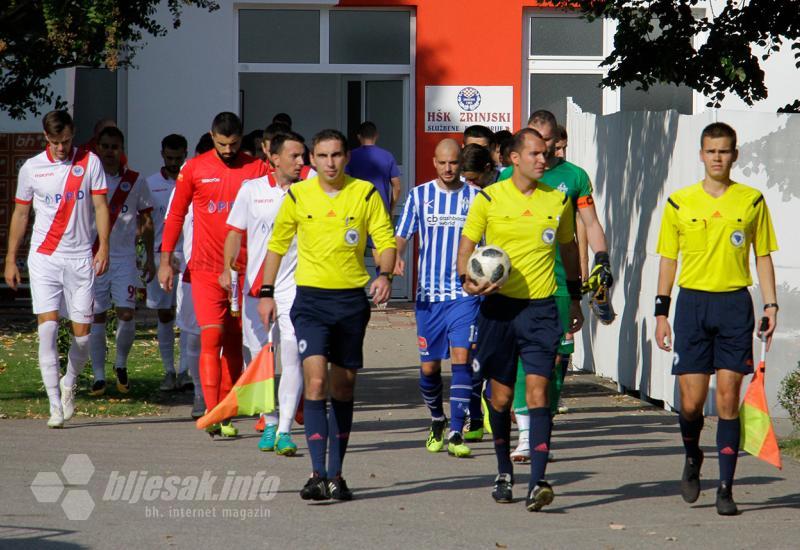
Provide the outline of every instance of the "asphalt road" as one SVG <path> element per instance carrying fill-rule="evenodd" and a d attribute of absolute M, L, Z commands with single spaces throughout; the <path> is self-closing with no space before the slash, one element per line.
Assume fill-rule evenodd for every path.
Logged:
<path fill-rule="evenodd" d="M 557 499 L 541 513 L 528 513 L 523 505 L 528 466 L 517 468 L 516 503 L 496 505 L 490 495 L 496 464 L 490 440 L 473 445 L 472 459 L 427 454 L 423 446 L 429 422 L 417 390 L 416 339 L 410 312 L 374 313 L 366 344 L 367 368 L 359 375 L 355 421 L 344 473 L 357 498 L 349 503 L 308 504 L 297 496 L 310 467 L 301 429 L 295 430 L 300 456 L 288 458 L 257 452 L 252 420 L 240 420 L 241 438 L 215 441 L 192 427 L 188 405 L 173 406 L 163 417 L 75 420 L 63 430 L 48 430 L 43 420 L 0 420 L 0 548 L 119 548 L 123 547 L 212 548 L 474 548 L 797 548 L 800 536 L 800 464 L 787 459 L 781 472 L 747 455 L 740 458 L 734 494 L 743 514 L 734 518 L 717 516 L 714 505 L 717 470 L 714 436 L 716 424 L 709 418 L 702 438 L 706 456 L 701 499 L 687 506 L 678 495 L 682 450 L 675 415 L 614 393 L 613 387 L 588 374 L 571 374 L 564 392 L 572 412 L 557 417 L 552 446 L 556 460 L 547 468 Z"/>

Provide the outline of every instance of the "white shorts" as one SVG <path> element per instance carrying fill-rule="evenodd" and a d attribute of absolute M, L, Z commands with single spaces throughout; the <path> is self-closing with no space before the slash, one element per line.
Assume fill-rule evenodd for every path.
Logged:
<path fill-rule="evenodd" d="M 146 304 L 149 309 L 156 309 L 161 310 L 170 309 L 176 307 L 177 300 L 176 295 L 180 282 L 177 273 L 173 280 L 173 289 L 169 294 L 162 289 L 157 276 L 148 283 L 146 288 L 147 292 Z M 157 255 L 156 260 L 156 272 L 158 271 L 159 263 L 159 258 Z"/>
<path fill-rule="evenodd" d="M 135 255 L 130 257 L 111 258 L 108 271 L 96 279 L 94 309 L 95 315 L 110 310 L 113 304 L 118 308 L 124 308 L 135 309 L 136 299 L 136 291 L 140 284 Z"/>
<path fill-rule="evenodd" d="M 245 294 L 242 316 L 243 338 L 244 345 L 249 349 L 253 358 L 268 341 L 268 331 L 261 319 L 257 310 L 259 299 Z M 295 292 L 282 295 L 276 295 L 277 321 L 277 330 L 273 330 L 273 341 L 280 341 L 280 339 L 295 339 L 295 333 L 290 317 L 290 311 L 294 298 Z"/>
<path fill-rule="evenodd" d="M 32 251 L 27 258 L 30 281 L 30 288 L 34 315 L 56 311 L 76 323 L 89 324 L 93 319 L 93 308 L 95 275 L 92 257 L 78 258 L 66 258 L 45 255 Z"/>
<path fill-rule="evenodd" d="M 176 298 L 177 308 L 176 323 L 180 330 L 197 335 L 201 333 L 195 314 L 192 295 L 191 284 L 182 282 L 182 275 L 180 275 L 176 288 Z"/>

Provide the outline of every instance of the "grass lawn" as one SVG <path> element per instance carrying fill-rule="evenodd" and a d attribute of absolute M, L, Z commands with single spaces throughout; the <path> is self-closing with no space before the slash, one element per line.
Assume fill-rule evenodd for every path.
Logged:
<path fill-rule="evenodd" d="M 797 460 L 800 460 L 800 438 L 791 438 L 787 439 L 779 440 L 779 446 L 781 453 L 785 456 L 789 456 Z"/>
<path fill-rule="evenodd" d="M 131 390 L 127 395 L 117 392 L 113 364 L 115 353 L 113 339 L 109 339 L 106 369 L 107 391 L 102 397 L 89 397 L 88 391 L 93 381 L 92 370 L 89 364 L 79 378 L 76 399 L 76 417 L 131 416 L 160 415 L 170 406 L 178 404 L 191 404 L 192 392 L 163 394 L 158 388 L 163 378 L 163 370 L 154 326 L 137 326 L 136 339 L 128 361 L 128 368 Z M 0 418 L 47 418 L 49 414 L 49 405 L 37 362 L 38 340 L 33 323 L 23 326 L 15 325 L 3 327 L 0 331 L 0 349 L 4 350 L 0 357 Z M 176 339 L 176 365 L 178 347 Z"/>

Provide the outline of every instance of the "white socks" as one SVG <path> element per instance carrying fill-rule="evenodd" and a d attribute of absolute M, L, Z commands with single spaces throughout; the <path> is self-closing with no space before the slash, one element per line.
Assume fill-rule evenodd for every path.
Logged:
<path fill-rule="evenodd" d="M 59 362 L 57 348 L 58 322 L 54 321 L 46 321 L 38 325 L 37 331 L 39 338 L 39 364 L 43 382 L 46 390 L 51 407 L 57 406 L 61 410 L 59 384 Z"/>
<path fill-rule="evenodd" d="M 281 365 L 281 374 L 278 391 L 279 405 L 279 420 L 278 433 L 284 433 L 290 432 L 294 418 L 303 389 L 303 374 L 296 339 L 292 338 L 287 339 L 281 338 L 280 343 Z"/>
<path fill-rule="evenodd" d="M 519 432 L 519 441 L 528 441 L 530 432 L 531 417 L 527 414 L 523 415 L 517 413 L 516 418 L 517 427 Z"/>
<path fill-rule="evenodd" d="M 105 322 L 101 323 L 92 323 L 91 330 L 89 337 L 89 352 L 92 364 L 92 368 L 95 381 L 100 380 L 105 380 L 106 344 Z"/>
<path fill-rule="evenodd" d="M 135 338 L 135 320 L 133 319 L 126 321 L 118 319 L 117 323 L 116 346 L 115 368 L 124 370 L 127 366 L 127 360 Z"/>
<path fill-rule="evenodd" d="M 181 330 L 180 337 L 181 341 L 180 372 L 189 371 L 193 381 L 195 397 L 202 396 L 202 386 L 200 380 L 199 367 L 200 345 L 200 335 Z"/>
<path fill-rule="evenodd" d="M 157 333 L 158 344 L 164 370 L 166 374 L 174 373 L 175 369 L 174 360 L 174 352 L 175 336 L 174 332 L 175 320 L 166 323 L 158 322 Z"/>
<path fill-rule="evenodd" d="M 83 336 L 73 336 L 68 355 L 68 361 L 66 374 L 64 376 L 64 382 L 65 386 L 71 386 L 75 384 L 88 359 L 89 353 L 89 345 L 90 335 Z"/>

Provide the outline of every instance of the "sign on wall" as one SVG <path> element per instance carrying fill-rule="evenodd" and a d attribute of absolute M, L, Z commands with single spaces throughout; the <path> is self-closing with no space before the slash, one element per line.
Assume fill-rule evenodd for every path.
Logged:
<path fill-rule="evenodd" d="M 486 126 L 494 131 L 512 130 L 513 110 L 513 86 L 425 86 L 425 133 L 461 133 L 469 126 L 477 124 Z"/>

